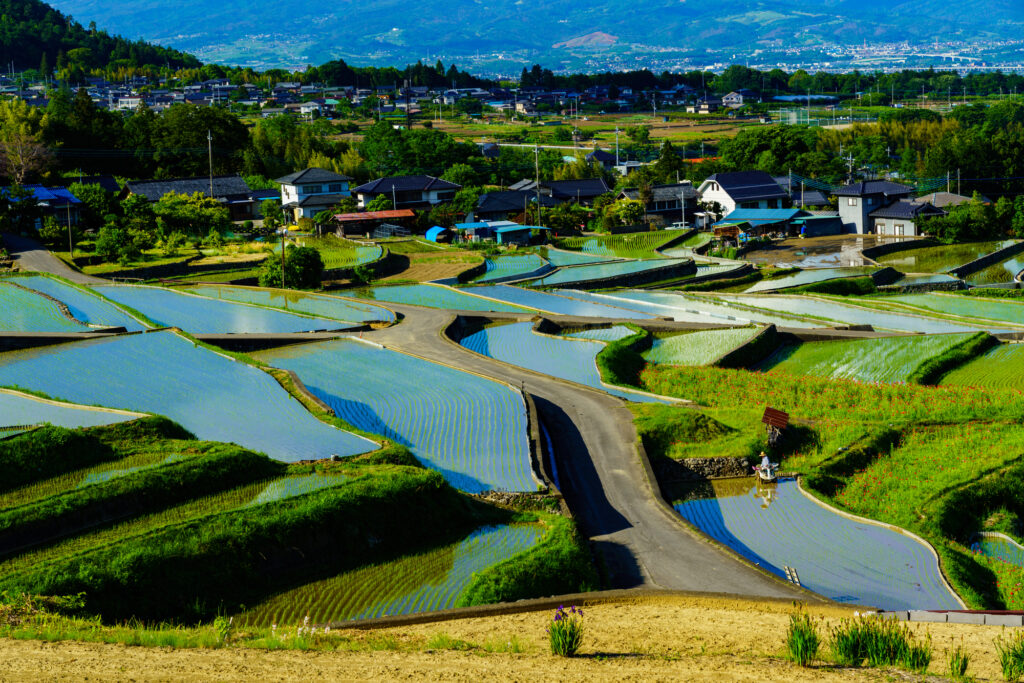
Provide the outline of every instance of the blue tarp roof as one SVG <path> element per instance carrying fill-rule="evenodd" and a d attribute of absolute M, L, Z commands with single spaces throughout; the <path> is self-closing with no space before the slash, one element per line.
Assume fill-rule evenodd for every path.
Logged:
<path fill-rule="evenodd" d="M 428 241 L 437 242 L 437 237 L 446 232 L 446 228 L 439 226 L 433 226 L 427 230 L 425 236 Z"/>
<path fill-rule="evenodd" d="M 495 229 L 495 233 L 503 234 L 508 232 L 512 232 L 526 230 L 550 230 L 550 228 L 528 225 L 508 225 L 510 226 L 499 227 Z"/>
<path fill-rule="evenodd" d="M 469 222 L 467 223 L 458 223 L 454 225 L 454 229 L 459 230 L 464 230 L 485 228 L 489 227 L 489 222 Z"/>
<path fill-rule="evenodd" d="M 38 202 L 43 203 L 48 203 L 57 202 L 61 205 L 68 204 L 79 204 L 82 202 L 65 188 L 61 187 L 48 188 L 41 185 L 23 185 L 24 189 L 31 191 Z M 3 190 L 4 194 L 9 194 L 9 188 L 4 187 Z"/>
<path fill-rule="evenodd" d="M 802 209 L 793 208 L 789 209 L 737 209 L 714 225 L 722 225 L 740 222 L 748 222 L 752 225 L 763 225 L 787 221 L 800 217 L 806 213 Z"/>

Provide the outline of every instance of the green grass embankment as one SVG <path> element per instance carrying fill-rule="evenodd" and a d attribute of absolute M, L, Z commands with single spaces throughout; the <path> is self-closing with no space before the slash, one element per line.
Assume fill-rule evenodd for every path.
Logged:
<path fill-rule="evenodd" d="M 549 527 L 541 542 L 528 551 L 477 574 L 460 597 L 459 606 L 467 606 L 514 601 L 533 597 L 589 591 L 598 588 L 599 580 L 591 559 L 586 539 L 581 536 L 574 523 L 568 518 L 545 514 L 540 517 Z"/>
<path fill-rule="evenodd" d="M 650 348 L 653 342 L 653 337 L 648 331 L 631 324 L 625 325 L 635 333 L 627 337 L 606 344 L 596 357 L 596 361 L 602 380 L 609 384 L 626 386 L 634 388 L 638 386 L 640 373 L 646 365 L 646 361 L 641 354 Z"/>
<path fill-rule="evenodd" d="M 928 385 L 938 384 L 943 376 L 961 366 L 983 354 L 990 349 L 999 344 L 998 340 L 987 332 L 979 332 L 966 340 L 948 349 L 939 355 L 928 358 L 921 363 L 908 378 L 909 382 L 917 384 Z"/>

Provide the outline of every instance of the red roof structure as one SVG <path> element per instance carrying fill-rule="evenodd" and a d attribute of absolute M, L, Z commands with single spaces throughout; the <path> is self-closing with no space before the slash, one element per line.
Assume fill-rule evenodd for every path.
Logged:
<path fill-rule="evenodd" d="M 381 220 L 415 218 L 415 213 L 411 210 L 405 208 L 400 210 L 390 210 L 337 214 L 333 217 L 337 223 L 344 223 Z"/>

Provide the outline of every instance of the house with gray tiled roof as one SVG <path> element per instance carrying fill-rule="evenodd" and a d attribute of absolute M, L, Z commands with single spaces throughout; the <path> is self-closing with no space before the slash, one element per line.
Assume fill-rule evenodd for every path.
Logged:
<path fill-rule="evenodd" d="M 874 228 L 871 216 L 872 212 L 903 199 L 908 199 L 913 192 L 912 187 L 884 180 L 872 180 L 853 183 L 837 189 L 832 193 L 838 198 L 839 215 L 844 224 L 844 233 L 869 234 L 873 232 Z"/>
<path fill-rule="evenodd" d="M 391 199 L 395 209 L 426 208 L 454 199 L 456 193 L 463 186 L 427 175 L 412 175 L 380 178 L 352 189 L 352 194 L 358 198 L 359 207 L 363 208 L 375 198 L 382 195 Z"/>
<path fill-rule="evenodd" d="M 296 222 L 301 218 L 312 218 L 317 214 L 335 206 L 344 199 L 351 196 L 349 176 L 318 168 L 307 168 L 307 169 L 284 176 L 275 180 L 280 186 L 281 201 L 282 207 L 289 218 Z"/>
<path fill-rule="evenodd" d="M 697 204 L 698 194 L 690 181 L 677 184 L 653 185 L 650 189 L 650 198 L 645 207 L 645 211 L 648 216 L 661 216 L 667 223 L 679 221 L 691 222 L 698 208 Z M 635 188 L 628 188 L 621 191 L 617 199 L 640 200 L 640 190 Z"/>
<path fill-rule="evenodd" d="M 872 225 L 871 232 L 878 235 L 905 236 L 918 236 L 922 234 L 921 225 L 923 220 L 932 217 L 946 215 L 945 211 L 932 205 L 928 202 L 922 202 L 918 200 L 901 199 L 873 211 L 869 215 Z"/>
<path fill-rule="evenodd" d="M 723 215 L 727 215 L 738 209 L 765 209 L 782 208 L 788 196 L 771 175 L 763 171 L 743 171 L 737 172 L 716 173 L 710 176 L 698 187 L 697 193 L 705 204 L 716 203 L 721 207 Z"/>
<path fill-rule="evenodd" d="M 240 221 L 259 217 L 258 206 L 251 189 L 240 175 L 225 175 L 212 177 L 204 176 L 170 179 L 129 181 L 122 192 L 123 195 L 134 194 L 142 196 L 152 203 L 159 201 L 163 196 L 172 192 L 188 195 L 197 193 L 207 196 L 211 196 L 228 209 L 232 221 Z"/>

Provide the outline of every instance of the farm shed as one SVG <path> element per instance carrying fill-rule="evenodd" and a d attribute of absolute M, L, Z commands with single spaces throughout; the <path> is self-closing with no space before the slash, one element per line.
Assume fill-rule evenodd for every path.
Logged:
<path fill-rule="evenodd" d="M 801 237 L 815 237 L 841 234 L 843 230 L 843 223 L 837 214 L 836 216 L 810 216 L 794 219 L 792 223 L 794 229 Z"/>
<path fill-rule="evenodd" d="M 525 245 L 529 244 L 533 230 L 543 231 L 550 229 L 539 226 L 519 225 L 511 225 L 494 229 L 497 244 L 510 244 Z"/>
<path fill-rule="evenodd" d="M 339 237 L 344 237 L 348 234 L 362 234 L 367 233 L 385 223 L 397 224 L 407 226 L 415 220 L 415 213 L 407 208 L 398 210 L 392 210 L 336 214 L 333 219 L 337 225 L 337 233 Z"/>

